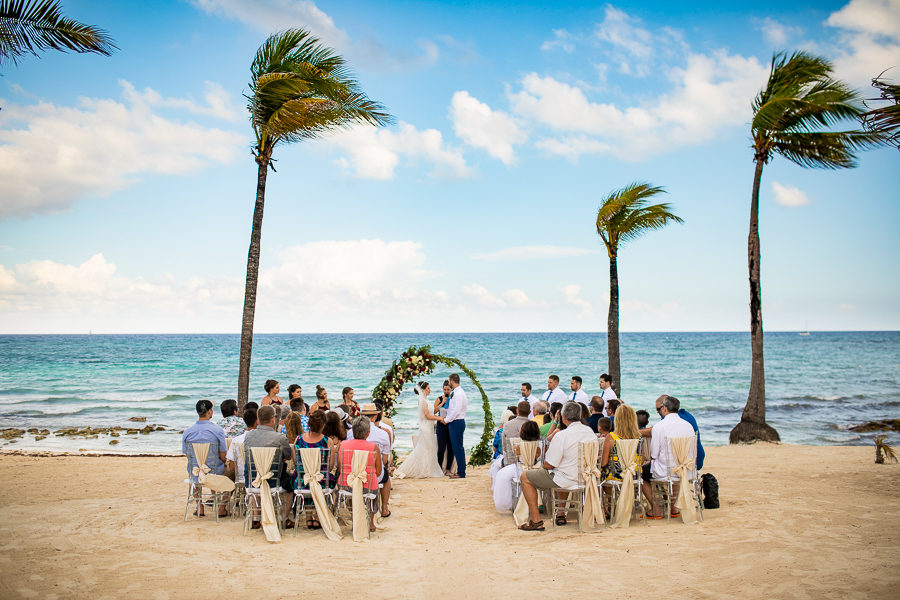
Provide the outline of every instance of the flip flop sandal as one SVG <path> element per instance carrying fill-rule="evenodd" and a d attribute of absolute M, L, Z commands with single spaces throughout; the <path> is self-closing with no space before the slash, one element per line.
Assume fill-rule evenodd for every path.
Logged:
<path fill-rule="evenodd" d="M 564 526 L 568 523 L 567 522 L 566 516 L 562 515 L 557 515 L 555 521 L 556 525 L 559 526 Z"/>
<path fill-rule="evenodd" d="M 307 529 L 312 530 L 314 527 L 313 523 L 315 522 L 311 519 L 307 519 L 306 521 L 306 525 Z"/>
<path fill-rule="evenodd" d="M 670 514 L 671 518 L 681 517 L 681 513 L 679 512 L 675 513 L 672 513 Z M 662 518 L 661 516 L 660 518 Z"/>
<path fill-rule="evenodd" d="M 392 513 L 390 511 L 385 515 L 381 515 L 381 518 L 385 519 L 391 516 Z"/>
<path fill-rule="evenodd" d="M 519 529 L 523 531 L 544 531 L 545 529 L 544 525 L 542 520 L 537 522 L 532 522 L 534 521 L 529 520 L 529 522 L 520 526 Z"/>
<path fill-rule="evenodd" d="M 661 516 L 655 516 L 648 514 L 644 515 L 639 515 L 639 519 L 640 518 L 648 520 L 660 520 L 664 518 Z"/>

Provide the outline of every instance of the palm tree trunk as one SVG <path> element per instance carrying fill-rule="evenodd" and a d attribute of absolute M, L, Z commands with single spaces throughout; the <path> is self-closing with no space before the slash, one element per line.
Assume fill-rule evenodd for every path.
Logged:
<path fill-rule="evenodd" d="M 608 356 L 608 367 L 612 382 L 612 386 L 617 396 L 621 397 L 620 368 L 619 331 L 619 296 L 617 266 L 617 258 L 614 254 L 609 259 L 610 297 L 607 326 Z"/>
<path fill-rule="evenodd" d="M 244 405 L 248 402 L 250 369 L 252 351 L 254 322 L 259 269 L 261 231 L 263 220 L 267 173 L 272 151 L 270 146 L 268 150 L 260 152 L 257 158 L 258 168 L 258 175 L 257 194 L 253 216 L 250 245 L 248 255 L 241 335 L 240 357 L 238 383 L 238 403 L 239 411 L 243 410 Z"/>
<path fill-rule="evenodd" d="M 766 158 L 759 156 L 755 159 L 756 164 L 751 201 L 750 228 L 748 239 L 748 261 L 750 296 L 750 324 L 752 359 L 750 387 L 746 404 L 740 422 L 730 433 L 730 443 L 745 443 L 759 440 L 766 441 L 779 441 L 779 436 L 776 430 L 765 423 L 765 389 L 763 327 L 762 322 L 760 265 L 761 257 L 758 225 L 759 191 L 762 173 Z"/>

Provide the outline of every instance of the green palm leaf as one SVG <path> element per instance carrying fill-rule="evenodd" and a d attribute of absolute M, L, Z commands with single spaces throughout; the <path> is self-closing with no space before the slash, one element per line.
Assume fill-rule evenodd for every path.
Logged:
<path fill-rule="evenodd" d="M 17 59 L 27 54 L 38 55 L 38 52 L 50 49 L 62 51 L 70 50 L 81 53 L 89 52 L 108 55 L 118 48 L 112 39 L 104 30 L 77 22 L 63 16 L 59 2 L 55 0 L 0 0 L 0 63 L 9 59 L 16 65 Z"/>
<path fill-rule="evenodd" d="M 664 203 L 652 205 L 648 202 L 653 196 L 665 192 L 664 188 L 644 183 L 633 183 L 612 192 L 605 198 L 597 213 L 596 224 L 597 231 L 606 246 L 610 256 L 616 256 L 620 244 L 636 239 L 648 231 L 660 229 L 671 222 L 682 223 L 682 219 L 673 213 L 669 204 Z"/>

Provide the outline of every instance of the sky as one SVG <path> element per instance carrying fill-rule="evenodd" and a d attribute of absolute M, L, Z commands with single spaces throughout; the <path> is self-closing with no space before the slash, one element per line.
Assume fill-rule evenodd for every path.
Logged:
<path fill-rule="evenodd" d="M 900 81 L 900 0 L 726 3 L 616 2 L 317 2 L 289 0 L 63 1 L 66 16 L 107 29 L 120 48 L 112 57 L 51 52 L 0 67 L 0 333 L 231 333 L 240 331 L 247 254 L 257 178 L 245 98 L 253 54 L 270 33 L 289 27 L 306 28 L 346 58 L 366 95 L 386 105 L 396 124 L 381 129 L 363 126 L 275 149 L 275 172 L 269 173 L 255 327 L 256 332 L 605 331 L 609 294 L 608 259 L 595 227 L 596 212 L 605 195 L 634 181 L 645 181 L 666 188 L 664 199 L 683 220 L 619 248 L 621 331 L 749 331 L 747 239 L 753 166 L 749 132 L 752 99 L 764 84 L 774 51 L 805 49 L 832 60 L 838 76 L 872 98 L 871 78 L 884 71 Z M 760 196 L 763 314 L 765 330 L 900 330 L 899 152 L 883 149 L 861 153 L 855 170 L 808 170 L 777 157 L 765 167 Z"/>

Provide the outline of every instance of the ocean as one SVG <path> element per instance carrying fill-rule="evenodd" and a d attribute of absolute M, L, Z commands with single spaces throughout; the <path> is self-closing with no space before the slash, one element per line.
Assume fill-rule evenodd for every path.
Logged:
<path fill-rule="evenodd" d="M 195 421 L 194 403 L 203 397 L 219 402 L 236 396 L 239 335 L 0 335 L 0 427 L 26 428 L 144 426 L 127 420 L 131 417 L 146 417 L 146 424 L 166 425 L 169 431 L 143 435 L 122 435 L 114 450 L 180 452 L 180 431 Z M 573 375 L 582 376 L 588 396 L 599 392 L 598 377 L 607 369 L 606 333 L 533 333 L 415 334 L 271 334 L 254 336 L 250 399 L 262 399 L 265 379 L 280 380 L 283 398 L 290 383 L 302 384 L 306 400 L 313 398 L 316 385 L 323 385 L 334 402 L 344 385 L 355 388 L 357 401 L 365 402 L 391 362 L 408 346 L 430 344 L 434 352 L 456 356 L 474 370 L 489 397 L 495 421 L 506 406 L 517 402 L 521 382 L 530 382 L 538 395 L 545 390 L 548 374 L 559 374 L 564 391 Z M 778 430 L 784 442 L 799 444 L 870 444 L 874 435 L 849 432 L 850 425 L 900 416 L 900 332 L 813 332 L 808 337 L 792 332 L 770 332 L 765 339 L 768 422 Z M 697 418 L 705 445 L 727 445 L 729 431 L 738 421 L 746 399 L 750 373 L 750 334 L 726 332 L 722 333 L 621 333 L 622 398 L 633 407 L 648 409 L 655 422 L 654 399 L 663 393 L 674 395 Z M 27 435 L 19 440 L 2 442 L 2 448 L 113 449 L 106 435 L 93 439 Z M 415 398 L 409 385 L 400 398 L 399 414 L 394 418 L 398 451 L 408 450 L 415 427 Z M 484 423 L 478 391 L 462 378 L 470 399 L 466 435 L 468 448 L 476 443 Z M 439 370 L 426 377 L 436 391 L 450 370 Z"/>

